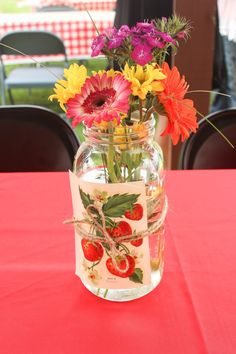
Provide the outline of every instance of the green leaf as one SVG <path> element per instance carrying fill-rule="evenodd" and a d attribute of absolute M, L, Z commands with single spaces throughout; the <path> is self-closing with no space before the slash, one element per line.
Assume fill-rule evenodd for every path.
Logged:
<path fill-rule="evenodd" d="M 88 205 L 94 204 L 94 202 L 90 197 L 90 195 L 85 193 L 85 191 L 84 193 L 80 187 L 79 190 L 82 202 L 85 209 L 86 209 Z"/>
<path fill-rule="evenodd" d="M 102 242 L 102 244 L 105 249 L 105 250 L 109 252 L 110 250 L 111 249 L 109 244 L 104 242 Z M 107 253 L 109 257 L 110 257 L 110 254 Z"/>
<path fill-rule="evenodd" d="M 117 223 L 112 219 L 108 217 L 105 218 L 105 223 L 106 227 L 111 228 L 113 228 L 117 226 Z"/>
<path fill-rule="evenodd" d="M 135 270 L 133 274 L 129 277 L 129 280 L 134 282 L 137 283 L 143 284 L 143 273 L 142 269 L 139 268 L 135 268 Z"/>
<path fill-rule="evenodd" d="M 108 198 L 108 201 L 104 204 L 102 209 L 105 216 L 112 217 L 122 217 L 126 211 L 132 209 L 134 203 L 135 204 L 136 203 L 140 194 L 130 194 L 124 193 L 126 194 L 116 194 Z"/>

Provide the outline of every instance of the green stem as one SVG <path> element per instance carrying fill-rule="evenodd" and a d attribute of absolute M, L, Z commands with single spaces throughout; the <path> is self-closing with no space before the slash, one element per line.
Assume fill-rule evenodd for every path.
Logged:
<path fill-rule="evenodd" d="M 118 160 L 116 166 L 117 168 L 117 174 L 118 180 L 122 181 L 122 177 L 120 165 Z"/>
<path fill-rule="evenodd" d="M 111 256 L 106 248 L 105 247 L 105 251 L 108 257 L 112 257 Z"/>
<path fill-rule="evenodd" d="M 205 117 L 205 118 L 208 123 L 209 124 L 213 127 L 222 138 L 232 147 L 230 148 L 235 148 L 235 147 L 223 133 L 212 123 L 209 119 Z"/>
<path fill-rule="evenodd" d="M 83 5 L 85 7 L 85 11 L 86 11 L 95 29 L 98 35 L 100 35 L 100 33 L 91 15 L 87 8 L 86 4 L 84 2 Z"/>
<path fill-rule="evenodd" d="M 210 124 L 221 137 L 233 148 L 235 148 L 235 147 L 229 140 L 215 125 L 205 116 L 200 112 L 197 109 L 196 111 L 197 113 Z"/>
<path fill-rule="evenodd" d="M 231 95 L 215 91 L 209 90 L 189 90 L 191 91 L 187 91 L 186 94 L 193 93 L 211 93 L 223 96 L 230 97 L 231 97 Z"/>
<path fill-rule="evenodd" d="M 139 106 L 140 120 L 142 123 L 143 119 L 143 103 L 141 99 L 139 99 Z"/>
<path fill-rule="evenodd" d="M 132 178 L 136 171 L 136 169 L 133 169 L 133 171 L 127 174 L 129 175 L 125 178 L 124 182 L 128 182 L 132 181 Z"/>
<path fill-rule="evenodd" d="M 130 253 L 129 249 L 123 244 L 121 243 L 117 244 L 119 245 L 119 247 L 123 249 L 126 253 L 126 254 L 130 254 Z"/>
<path fill-rule="evenodd" d="M 108 289 L 106 289 L 103 297 L 106 298 L 106 297 L 108 293 Z"/>
<path fill-rule="evenodd" d="M 101 260 L 100 260 L 95 263 L 93 263 L 91 267 L 88 267 L 89 270 L 93 270 L 94 267 L 99 264 Z"/>
<path fill-rule="evenodd" d="M 152 101 L 153 101 L 150 97 L 148 100 L 145 108 L 146 108 L 144 116 L 144 122 L 148 120 L 149 116 L 147 119 L 147 117 L 149 110 L 152 106 Z"/>
<path fill-rule="evenodd" d="M 110 181 L 112 182 L 110 183 L 117 183 L 118 181 L 114 168 L 114 145 L 113 132 L 112 125 L 113 124 L 109 123 L 109 139 L 108 150 L 107 167 Z"/>
<path fill-rule="evenodd" d="M 106 168 L 107 164 L 106 159 L 106 155 L 105 153 L 101 153 L 102 161 L 103 165 L 104 173 L 105 182 L 108 183 L 107 174 Z"/>

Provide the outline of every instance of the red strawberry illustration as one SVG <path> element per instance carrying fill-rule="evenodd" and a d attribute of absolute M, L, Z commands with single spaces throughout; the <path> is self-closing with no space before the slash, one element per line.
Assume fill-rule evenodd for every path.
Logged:
<path fill-rule="evenodd" d="M 99 261 L 103 256 L 103 248 L 100 243 L 87 240 L 83 238 L 81 241 L 82 249 L 83 249 L 84 257 L 88 260 L 92 262 Z"/>
<path fill-rule="evenodd" d="M 129 255 L 124 255 L 126 258 L 128 262 L 128 268 L 126 272 L 119 271 L 121 270 L 125 270 L 126 268 L 126 261 L 125 259 L 118 256 L 116 257 L 116 261 L 118 265 L 119 269 L 118 270 L 112 260 L 112 258 L 108 258 L 106 262 L 106 266 L 109 272 L 112 274 L 122 278 L 125 278 L 130 276 L 134 273 L 135 269 L 135 261 L 133 257 Z"/>
<path fill-rule="evenodd" d="M 130 242 L 133 246 L 138 247 L 142 245 L 143 243 L 143 239 L 141 238 L 142 239 L 133 240 Z"/>
<path fill-rule="evenodd" d="M 119 228 L 121 233 L 121 236 L 125 236 L 133 234 L 132 233 L 132 229 L 130 225 L 125 221 L 120 221 L 118 225 Z"/>
<path fill-rule="evenodd" d="M 119 221 L 116 226 L 112 228 L 108 228 L 106 229 L 109 235 L 114 238 L 124 236 L 131 235 L 132 233 L 132 229 L 130 225 L 125 221 Z"/>
<path fill-rule="evenodd" d="M 134 204 L 132 209 L 125 212 L 125 214 L 124 214 L 127 219 L 134 220 L 141 220 L 143 216 L 143 209 L 142 205 L 141 205 L 137 203 L 135 204 Z"/>

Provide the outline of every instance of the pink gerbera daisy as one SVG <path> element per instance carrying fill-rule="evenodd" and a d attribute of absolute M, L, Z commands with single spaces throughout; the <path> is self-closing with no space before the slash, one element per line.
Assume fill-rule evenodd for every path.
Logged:
<path fill-rule="evenodd" d="M 119 125 L 121 115 L 127 114 L 129 107 L 129 95 L 131 94 L 130 83 L 126 80 L 122 74 L 116 74 L 116 76 L 109 76 L 105 71 L 102 75 L 98 74 L 86 79 L 85 83 L 82 88 L 80 94 L 75 95 L 75 97 L 70 99 L 67 103 L 67 114 L 68 118 L 72 118 L 72 126 L 74 127 L 82 122 L 90 128 L 94 122 L 100 123 L 102 121 L 112 121 L 116 120 Z"/>

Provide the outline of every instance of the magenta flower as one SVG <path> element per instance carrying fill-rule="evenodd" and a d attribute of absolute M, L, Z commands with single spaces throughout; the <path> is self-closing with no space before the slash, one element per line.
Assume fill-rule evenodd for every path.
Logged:
<path fill-rule="evenodd" d="M 114 28 L 107 28 L 105 31 L 105 33 L 106 37 L 110 39 L 111 38 L 117 34 L 117 29 L 113 27 Z"/>
<path fill-rule="evenodd" d="M 135 35 L 132 37 L 131 44 L 135 47 L 139 45 L 142 45 L 143 43 L 142 37 L 138 36 L 139 35 Z"/>
<path fill-rule="evenodd" d="M 150 23 L 146 22 L 140 23 L 142 22 L 136 24 L 136 26 L 132 28 L 132 33 L 133 37 L 132 38 L 131 43 L 134 47 L 142 45 L 146 46 L 152 48 L 150 49 L 157 48 L 162 49 L 165 45 L 167 41 L 173 40 L 170 36 L 168 38 L 166 33 L 163 33 L 157 30 L 152 22 Z M 147 50 L 144 51 L 147 52 Z"/>
<path fill-rule="evenodd" d="M 123 40 L 123 38 L 118 36 L 117 36 L 113 38 L 111 38 L 108 42 L 108 49 L 112 49 L 117 48 L 122 44 Z"/>
<path fill-rule="evenodd" d="M 144 38 L 146 43 L 152 48 L 156 48 L 155 47 L 159 48 L 163 48 L 165 44 L 156 37 L 155 37 L 148 35 L 144 35 L 143 38 Z"/>
<path fill-rule="evenodd" d="M 93 40 L 91 48 L 92 48 L 92 52 L 91 55 L 92 57 L 96 56 L 100 54 L 102 49 L 104 48 L 105 44 L 106 36 L 103 34 L 102 34 L 98 36 Z"/>
<path fill-rule="evenodd" d="M 166 24 L 169 20 L 163 17 L 161 25 L 158 21 L 153 20 L 144 22 L 137 22 L 135 26 L 131 27 L 124 25 L 117 29 L 115 27 L 107 29 L 103 35 L 99 35 L 93 42 L 92 49 L 92 56 L 96 56 L 102 52 L 106 54 L 109 57 L 118 61 L 121 66 L 126 62 L 130 62 L 130 59 L 136 63 L 142 65 L 142 66 L 159 58 L 159 52 L 165 53 L 165 49 L 168 49 L 171 45 L 178 46 L 178 38 L 184 38 L 186 25 L 182 27 L 182 31 L 178 33 L 179 32 L 173 30 L 171 36 L 167 31 L 168 27 Z"/>
<path fill-rule="evenodd" d="M 135 30 L 139 31 L 137 32 L 142 31 L 144 33 L 149 33 L 153 31 L 154 30 L 155 32 L 155 25 L 154 27 L 153 23 L 145 22 L 138 22 L 135 27 Z"/>
<path fill-rule="evenodd" d="M 142 66 L 146 65 L 147 63 L 153 59 L 153 58 L 150 47 L 146 45 L 140 44 L 141 45 L 137 45 L 133 50 L 131 54 L 131 58 L 138 64 Z"/>
<path fill-rule="evenodd" d="M 162 32 L 157 31 L 157 33 L 163 40 L 164 41 L 170 43 L 175 43 L 175 41 L 168 33 Z"/>
<path fill-rule="evenodd" d="M 130 26 L 124 25 L 122 25 L 118 31 L 118 35 L 121 36 L 125 37 L 124 38 L 128 36 L 129 34 L 130 36 L 131 31 L 129 27 Z"/>
<path fill-rule="evenodd" d="M 176 37 L 179 39 L 185 39 L 186 35 L 187 34 L 183 31 L 181 32 L 179 32 Z"/>
<path fill-rule="evenodd" d="M 118 48 L 122 43 L 124 39 L 124 37 L 116 35 L 114 36 L 108 40 L 108 45 L 107 43 L 108 49 Z"/>
<path fill-rule="evenodd" d="M 107 48 L 110 49 L 118 48 L 122 43 L 125 37 L 126 37 L 125 33 L 119 31 L 115 28 L 111 28 L 106 31 L 106 36 L 108 37 Z"/>

